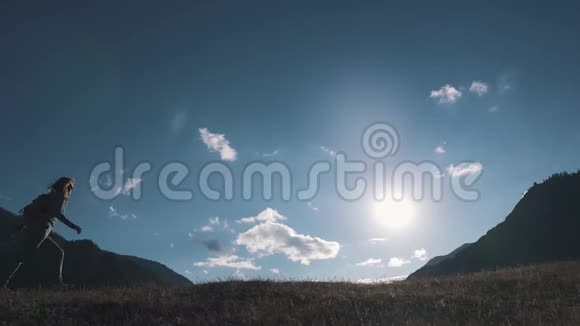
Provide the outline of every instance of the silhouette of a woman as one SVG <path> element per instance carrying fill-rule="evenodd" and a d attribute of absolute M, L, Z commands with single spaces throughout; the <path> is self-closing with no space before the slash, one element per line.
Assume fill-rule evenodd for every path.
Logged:
<path fill-rule="evenodd" d="M 40 247 L 46 239 L 57 249 L 59 255 L 58 282 L 62 286 L 62 267 L 64 256 L 62 248 L 52 239 L 50 235 L 57 219 L 70 228 L 75 230 L 79 235 L 81 232 L 81 228 L 67 219 L 63 213 L 74 187 L 74 179 L 66 177 L 61 177 L 49 187 L 47 194 L 40 195 L 31 203 L 21 210 L 23 221 L 23 225 L 19 226 L 21 243 L 18 243 L 15 266 L 12 272 L 8 277 L 4 284 L 4 288 L 7 289 L 11 280 L 25 260 L 29 258 L 34 251 Z"/>

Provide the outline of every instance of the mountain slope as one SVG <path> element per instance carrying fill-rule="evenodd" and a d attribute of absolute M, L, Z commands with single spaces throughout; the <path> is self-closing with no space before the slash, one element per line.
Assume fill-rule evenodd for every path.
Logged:
<path fill-rule="evenodd" d="M 564 173 L 554 175 L 540 184 L 534 184 L 517 204 L 513 210 L 504 221 L 490 230 L 476 242 L 458 251 L 453 257 L 429 263 L 410 275 L 410 278 L 429 276 L 434 276 L 490 270 L 502 267 L 557 261 L 580 259 L 580 237 L 577 232 L 580 228 L 580 172 L 572 174 Z"/>
<path fill-rule="evenodd" d="M 425 266 L 429 266 L 438 264 L 443 261 L 446 260 L 454 258 L 459 252 L 468 247 L 472 243 L 465 243 L 448 254 L 434 257 L 428 261 L 425 265 Z"/>
<path fill-rule="evenodd" d="M 100 249 L 96 244 L 88 240 L 68 241 L 53 232 L 52 236 L 65 252 L 65 256 L 63 268 L 63 277 L 65 282 L 81 286 L 91 287 L 108 285 L 129 286 L 143 284 L 166 286 L 177 286 L 192 284 L 188 279 L 176 273 L 164 265 L 156 262 L 137 257 L 121 255 Z M 33 287 L 52 284 L 55 278 L 57 266 L 56 252 L 47 244 L 38 249 L 35 257 L 29 261 L 23 264 L 18 274 L 14 277 L 12 285 L 18 287 Z M 0 208 L 0 276 L 3 281 L 13 267 L 8 265 L 12 253 L 11 246 L 16 244 L 9 237 L 18 223 L 17 217 L 4 209 Z"/>

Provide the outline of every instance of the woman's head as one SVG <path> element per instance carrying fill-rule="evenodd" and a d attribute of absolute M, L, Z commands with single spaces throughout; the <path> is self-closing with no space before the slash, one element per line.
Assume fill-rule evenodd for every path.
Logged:
<path fill-rule="evenodd" d="M 70 194 L 71 194 L 74 188 L 74 183 L 75 183 L 74 179 L 67 177 L 62 177 L 49 186 L 49 193 L 59 192 L 63 192 L 67 198 Z"/>

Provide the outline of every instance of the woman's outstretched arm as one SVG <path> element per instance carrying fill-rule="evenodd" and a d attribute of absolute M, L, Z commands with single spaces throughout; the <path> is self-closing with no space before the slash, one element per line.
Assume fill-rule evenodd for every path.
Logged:
<path fill-rule="evenodd" d="M 69 220 L 63 215 L 65 214 L 59 213 L 61 214 L 57 215 L 57 219 L 67 226 L 68 227 L 76 231 L 77 231 L 78 234 L 80 234 L 82 230 L 81 227 L 80 227 Z"/>

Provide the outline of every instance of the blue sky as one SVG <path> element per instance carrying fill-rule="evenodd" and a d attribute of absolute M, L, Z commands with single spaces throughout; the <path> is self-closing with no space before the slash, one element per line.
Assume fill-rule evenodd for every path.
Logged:
<path fill-rule="evenodd" d="M 64 174 L 78 179 L 67 215 L 84 228 L 81 237 L 59 225 L 56 230 L 69 239 L 91 238 L 103 249 L 157 260 L 196 281 L 231 276 L 324 279 L 369 279 L 407 275 L 431 257 L 446 253 L 465 242 L 472 242 L 503 219 L 530 185 L 556 172 L 580 168 L 577 90 L 580 78 L 577 6 L 571 2 L 558 5 L 448 2 L 407 5 L 382 3 L 302 2 L 272 5 L 267 2 L 174 4 L 163 8 L 142 1 L 130 6 L 104 2 L 91 6 L 68 3 L 27 6 L 3 3 L 0 12 L 0 153 L 0 205 L 15 212 L 44 190 L 49 182 Z M 332 175 L 322 176 L 320 193 L 309 203 L 296 200 L 254 200 L 211 201 L 203 198 L 196 187 L 196 174 L 207 162 L 222 162 L 231 167 L 238 182 L 244 167 L 255 160 L 283 162 L 292 169 L 294 185 L 305 186 L 308 167 L 316 161 L 333 159 L 331 151 L 343 151 L 350 158 L 374 162 L 361 151 L 360 138 L 365 127 L 382 120 L 395 127 L 401 140 L 398 153 L 384 162 L 391 167 L 402 161 L 432 161 L 444 170 L 463 161 L 477 162 L 483 172 L 475 186 L 481 194 L 479 201 L 464 202 L 446 193 L 441 203 L 428 200 L 413 203 L 412 222 L 396 230 L 376 217 L 371 196 L 347 203 L 334 192 Z M 113 200 L 99 200 L 91 191 L 88 178 L 94 166 L 113 157 L 115 146 L 124 147 L 127 171 L 146 161 L 154 168 L 141 182 L 143 197 L 137 201 L 121 193 Z M 176 161 L 187 165 L 192 172 L 180 187 L 194 191 L 193 201 L 175 202 L 160 195 L 156 177 L 165 164 Z M 223 136 L 233 151 L 224 157 L 204 144 L 199 128 L 206 128 L 212 137 Z M 271 221 L 236 222 L 264 213 Z"/>

